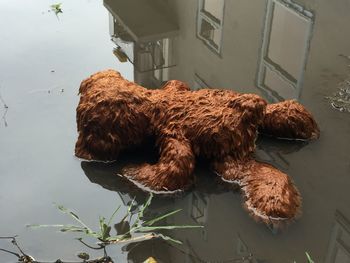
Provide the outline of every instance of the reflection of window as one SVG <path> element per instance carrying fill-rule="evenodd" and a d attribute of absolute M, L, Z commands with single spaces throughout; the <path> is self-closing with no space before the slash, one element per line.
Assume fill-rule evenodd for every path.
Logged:
<path fill-rule="evenodd" d="M 197 36 L 208 46 L 216 52 L 220 54 L 221 50 L 222 35 L 224 7 L 224 0 L 198 0 L 197 32 Z"/>
<path fill-rule="evenodd" d="M 252 263 L 256 263 L 258 262 L 252 254 L 248 247 L 243 240 L 239 234 L 238 234 L 236 246 L 236 255 L 242 259 L 236 259 L 238 260 L 234 262 L 243 262 L 241 263 L 247 262 Z"/>
<path fill-rule="evenodd" d="M 195 224 L 204 225 L 205 225 L 206 221 L 207 221 L 208 217 L 209 200 L 208 196 L 202 194 L 197 192 L 193 192 L 190 199 L 190 207 L 189 205 L 190 211 L 190 215 L 192 219 L 197 223 Z M 207 241 L 207 229 L 204 227 L 201 231 L 202 236 L 203 240 Z"/>
<path fill-rule="evenodd" d="M 208 201 L 207 197 L 203 196 L 202 194 L 194 192 L 192 195 L 191 212 L 191 217 L 199 224 L 203 224 L 206 222 L 208 214 Z"/>
<path fill-rule="evenodd" d="M 339 211 L 336 211 L 335 216 L 335 224 L 333 227 L 332 233 L 327 255 L 326 263 L 350 263 L 350 224 L 349 220 L 342 215 Z"/>
<path fill-rule="evenodd" d="M 166 68 L 174 65 L 172 59 L 172 52 L 171 54 L 172 46 L 172 42 L 170 38 L 161 39 L 153 42 L 141 43 L 137 43 L 137 44 L 134 50 L 134 56 L 135 58 L 133 62 L 136 68 L 141 72 L 152 71 L 158 69 Z"/>
<path fill-rule="evenodd" d="M 287 3 L 281 0 L 268 0 L 264 33 L 257 83 L 259 87 L 263 89 L 272 100 L 280 100 L 292 98 L 298 98 L 302 87 L 303 75 L 307 57 L 309 44 L 311 36 L 312 22 L 313 15 L 302 7 L 290 1 Z"/>

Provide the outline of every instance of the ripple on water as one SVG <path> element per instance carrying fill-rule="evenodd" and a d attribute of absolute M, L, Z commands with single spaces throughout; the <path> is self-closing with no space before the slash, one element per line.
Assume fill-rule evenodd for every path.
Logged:
<path fill-rule="evenodd" d="M 341 112 L 346 112 L 350 113 L 350 76 L 349 78 L 340 83 L 338 89 L 332 96 L 326 97 L 329 101 L 332 107 L 337 110 Z"/>

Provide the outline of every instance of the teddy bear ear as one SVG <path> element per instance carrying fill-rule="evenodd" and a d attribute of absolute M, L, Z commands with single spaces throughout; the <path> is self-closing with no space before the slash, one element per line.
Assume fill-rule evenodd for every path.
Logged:
<path fill-rule="evenodd" d="M 170 90 L 170 89 L 174 91 L 190 91 L 190 87 L 187 84 L 187 83 L 177 80 L 169 80 L 171 81 L 167 81 L 163 86 L 162 89 L 166 90 Z"/>

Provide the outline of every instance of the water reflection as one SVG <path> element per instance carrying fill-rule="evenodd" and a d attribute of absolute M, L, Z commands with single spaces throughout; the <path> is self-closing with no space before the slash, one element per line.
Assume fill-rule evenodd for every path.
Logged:
<path fill-rule="evenodd" d="M 207 262 L 208 255 L 203 259 L 202 252 L 218 245 L 220 246 L 220 250 L 223 255 L 212 254 L 213 259 L 221 258 L 221 262 L 263 262 L 256 259 L 251 249 L 244 240 L 242 232 L 237 228 L 231 230 L 229 236 L 233 235 L 229 247 L 219 245 L 218 240 L 207 238 L 214 233 L 218 226 L 217 218 L 209 215 L 222 215 L 225 208 L 216 207 L 218 200 L 222 199 L 222 194 L 227 194 L 230 189 L 232 189 L 232 185 L 224 183 L 218 184 L 217 176 L 212 173 L 208 172 L 208 168 L 203 164 L 196 169 L 195 173 L 200 174 L 196 182 L 193 190 L 176 196 L 155 196 L 149 209 L 146 216 L 154 217 L 164 212 L 181 208 L 181 212 L 173 216 L 166 219 L 164 223 L 169 225 L 176 224 L 197 224 L 205 226 L 203 229 L 180 231 L 182 230 L 171 232 L 169 235 L 182 240 L 184 244 L 182 246 L 178 246 L 159 240 L 149 240 L 130 244 L 123 247 L 123 251 L 128 252 L 128 259 L 131 262 L 142 262 L 147 255 L 151 255 L 161 262 Z M 125 179 L 117 175 L 118 172 L 130 158 L 130 157 L 123 157 L 120 161 L 107 164 L 99 162 L 82 162 L 82 169 L 91 182 L 101 185 L 102 187 L 112 191 L 116 191 L 127 207 L 134 198 L 137 204 L 143 204 L 148 194 L 144 192 Z M 149 154 L 134 154 L 133 160 L 141 161 L 150 161 Z M 239 198 L 236 198 L 235 208 L 239 208 L 240 204 Z M 230 227 L 232 222 L 228 222 L 224 227 Z"/>
<path fill-rule="evenodd" d="M 287 171 L 289 167 L 290 163 L 285 155 L 291 154 L 300 150 L 304 147 L 308 145 L 308 142 L 304 141 L 279 140 L 277 140 L 266 136 L 262 136 L 256 141 L 257 147 L 255 154 L 257 159 L 269 163 L 271 163 L 281 170 L 283 171 Z"/>
<path fill-rule="evenodd" d="M 104 5 L 109 11 L 109 28 L 111 39 L 117 46 L 113 51 L 116 57 L 122 62 L 129 60 L 134 66 L 134 80 L 140 84 L 152 87 L 162 85 L 164 81 L 169 80 L 169 68 L 174 67 L 176 64 L 174 53 L 174 49 L 176 44 L 175 38 L 178 34 L 178 26 L 173 14 L 169 10 L 169 6 L 159 1 L 140 1 L 134 0 L 125 2 L 125 1 L 104 0 Z M 139 11 L 135 12 L 134 6 L 138 6 Z"/>
<path fill-rule="evenodd" d="M 335 219 L 334 224 L 332 229 L 330 241 L 327 254 L 325 263 L 350 263 L 350 222 L 340 211 L 336 210 L 335 215 Z"/>
<path fill-rule="evenodd" d="M 225 9 L 224 8 L 225 4 L 225 0 L 218 0 L 214 1 L 210 0 L 198 0 L 197 17 L 197 37 L 202 40 L 204 44 L 208 46 L 208 47 L 219 55 L 221 54 L 222 43 L 223 33 L 223 21 Z"/>
<path fill-rule="evenodd" d="M 112 40 L 123 54 L 134 64 L 134 80 L 143 86 L 158 87 L 167 79 L 179 79 L 185 81 L 194 89 L 216 87 L 233 89 L 240 92 L 258 93 L 270 101 L 276 101 L 292 98 L 300 100 L 316 115 L 316 119 L 320 121 L 322 133 L 320 141 L 310 145 L 304 142 L 279 141 L 265 137 L 259 139 L 256 154 L 257 158 L 270 163 L 291 175 L 300 189 L 304 198 L 304 219 L 294 225 L 291 233 L 273 235 L 270 229 L 257 225 L 242 212 L 240 196 L 232 193 L 227 185 L 219 184 L 204 163 L 196 169 L 197 181 L 192 191 L 179 198 L 170 198 L 165 201 L 167 207 L 184 209 L 185 214 L 173 219 L 177 222 L 199 223 L 206 226 L 201 233 L 173 233 L 186 242 L 184 247 L 199 258 L 221 262 L 240 257 L 240 262 L 270 262 L 305 261 L 304 251 L 308 250 L 318 262 L 325 256 L 317 249 L 326 243 L 327 218 L 331 217 L 330 209 L 340 202 L 344 204 L 346 188 L 341 179 L 349 172 L 347 152 L 349 148 L 350 121 L 330 111 L 323 98 L 347 76 L 347 68 L 338 57 L 339 53 L 349 52 L 350 37 L 344 26 L 350 22 L 350 18 L 345 13 L 338 17 L 345 2 L 334 5 L 324 2 L 318 4 L 305 0 L 223 1 L 200 0 L 196 1 L 153 1 L 144 12 L 143 16 L 152 17 L 152 8 L 166 7 L 168 11 L 165 23 L 170 19 L 178 26 L 163 31 L 162 37 L 152 39 L 148 37 L 157 35 L 158 29 L 145 28 L 143 34 L 152 43 L 171 37 L 173 40 L 169 55 L 163 52 L 161 58 L 169 56 L 174 62 L 172 66 L 158 69 L 154 52 L 151 47 L 143 70 L 135 61 L 139 51 L 133 47 L 146 42 L 132 35 L 135 7 L 125 4 L 121 7 L 121 1 L 104 0 L 104 4 L 111 13 L 114 28 L 111 32 Z M 114 38 L 115 31 L 124 33 L 124 46 Z M 345 191 L 335 195 L 326 187 L 331 184 Z M 195 260 L 178 257 L 179 262 L 196 262 Z M 290 248 L 290 244 L 298 248 L 298 256 Z M 164 249 L 173 259 L 175 252 Z M 314 223 L 315 219 L 321 226 L 315 230 Z M 158 66 L 162 66 L 164 59 L 158 59 Z M 248 257 L 254 255 L 247 261 L 243 261 L 241 257 Z M 268 260 L 261 261 L 265 254 Z M 339 28 L 339 33 L 332 28 Z M 143 1 L 132 1 L 138 4 Z M 329 205 L 318 205 L 325 202 Z"/>
<path fill-rule="evenodd" d="M 298 99 L 301 92 L 304 74 L 304 70 L 307 60 L 312 32 L 313 19 L 314 15 L 312 13 L 296 3 L 277 0 L 268 0 L 265 18 L 265 22 L 257 80 L 257 84 L 266 94 L 269 99 L 275 101 L 289 99 Z"/>

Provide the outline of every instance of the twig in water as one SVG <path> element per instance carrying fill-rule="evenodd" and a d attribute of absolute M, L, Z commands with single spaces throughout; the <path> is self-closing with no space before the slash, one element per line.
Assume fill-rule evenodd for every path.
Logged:
<path fill-rule="evenodd" d="M 0 250 L 10 254 L 14 255 L 18 258 L 18 262 L 31 263 L 36 263 L 35 259 L 29 255 L 25 254 L 19 245 L 18 244 L 16 238 L 18 236 L 3 236 L 5 237 L 0 237 L 0 239 L 10 239 L 12 244 L 19 250 L 20 254 L 4 249 L 1 248 Z"/>
<path fill-rule="evenodd" d="M 17 253 L 6 249 L 0 248 L 0 251 L 7 252 L 5 253 L 11 254 L 17 257 L 17 261 L 19 262 L 28 263 L 50 263 L 48 262 L 43 262 L 35 260 L 34 258 L 27 254 L 23 252 L 22 248 L 18 245 L 16 238 L 18 236 L 7 236 L 1 237 L 0 235 L 0 239 L 6 239 L 11 240 L 11 243 L 18 249 L 20 253 Z M 104 256 L 100 258 L 88 260 L 69 262 L 59 259 L 51 262 L 54 263 L 113 263 L 113 261 L 107 254 L 105 248 L 104 250 Z"/>
<path fill-rule="evenodd" d="M 2 116 L 2 120 L 4 121 L 5 128 L 6 127 L 8 126 L 6 118 L 7 113 L 9 108 L 8 105 L 7 105 L 2 97 L 1 92 L 0 94 L 0 100 L 3 105 L 4 109 L 4 112 Z"/>

